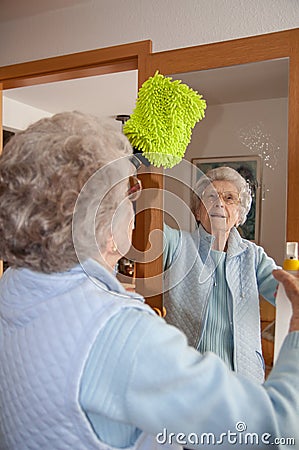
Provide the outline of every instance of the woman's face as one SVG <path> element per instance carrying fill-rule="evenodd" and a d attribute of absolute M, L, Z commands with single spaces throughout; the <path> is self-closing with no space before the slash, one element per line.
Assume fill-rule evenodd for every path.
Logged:
<path fill-rule="evenodd" d="M 135 217 L 134 207 L 132 202 L 136 201 L 140 194 L 142 189 L 141 183 L 139 179 L 135 176 L 130 176 L 127 182 L 124 183 L 126 194 L 126 196 L 120 204 L 115 212 L 112 223 L 112 233 L 114 242 L 118 250 L 120 256 L 126 255 L 130 249 L 132 241 L 132 235 L 134 227 Z"/>
<path fill-rule="evenodd" d="M 215 180 L 214 182 L 207 186 L 202 195 L 199 208 L 196 215 L 196 219 L 200 222 L 207 232 L 214 234 L 218 231 L 229 233 L 232 227 L 236 225 L 239 221 L 240 202 L 239 201 L 239 193 L 233 182 L 222 180 Z"/>
<path fill-rule="evenodd" d="M 118 252 L 120 256 L 124 256 L 129 250 L 131 246 L 132 240 L 132 236 L 134 225 L 134 211 L 132 203 L 127 197 L 121 203 L 117 209 L 113 217 L 112 224 L 112 236 Z"/>

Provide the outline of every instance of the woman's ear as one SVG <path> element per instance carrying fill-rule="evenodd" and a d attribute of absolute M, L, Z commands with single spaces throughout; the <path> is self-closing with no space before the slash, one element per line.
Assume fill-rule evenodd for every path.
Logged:
<path fill-rule="evenodd" d="M 118 250 L 117 245 L 116 245 L 112 236 L 111 236 L 107 239 L 106 246 L 106 252 L 111 255 L 115 255 L 116 254 Z"/>
<path fill-rule="evenodd" d="M 195 218 L 197 222 L 200 222 L 200 218 L 201 214 L 200 213 L 199 208 L 198 208 L 195 214 Z"/>
<path fill-rule="evenodd" d="M 241 220 L 241 213 L 239 210 L 235 225 L 236 229 L 237 228 L 240 226 Z"/>
<path fill-rule="evenodd" d="M 198 203 L 196 211 L 194 215 L 197 222 L 201 222 L 202 214 L 202 210 L 203 206 L 201 202 L 199 200 L 199 203 Z"/>

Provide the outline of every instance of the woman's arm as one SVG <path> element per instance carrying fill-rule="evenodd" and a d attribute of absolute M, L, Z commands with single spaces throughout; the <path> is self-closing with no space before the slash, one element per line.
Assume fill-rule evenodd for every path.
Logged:
<path fill-rule="evenodd" d="M 299 330 L 299 275 L 296 277 L 283 270 L 274 270 L 273 274 L 279 282 L 283 283 L 285 291 L 292 304 L 292 316 L 290 322 L 289 332 L 291 332 Z"/>
<path fill-rule="evenodd" d="M 275 306 L 275 295 L 278 283 L 275 279 L 272 273 L 273 270 L 278 268 L 274 260 L 267 255 L 262 247 L 255 246 L 257 247 L 257 255 L 258 261 L 256 271 L 257 281 L 260 294 L 268 301 Z"/>
<path fill-rule="evenodd" d="M 164 235 L 163 244 L 163 262 L 164 270 L 168 269 L 171 265 L 174 255 L 178 247 L 180 238 L 180 231 L 176 229 L 174 229 L 170 227 L 164 223 L 163 228 Z"/>
<path fill-rule="evenodd" d="M 85 371 L 83 378 L 80 401 L 88 416 L 91 412 L 94 430 L 107 441 L 112 438 L 112 430 L 120 431 L 120 426 L 126 425 L 126 429 L 122 429 L 117 444 L 128 445 L 127 436 L 134 437 L 138 428 L 154 435 L 165 430 L 169 433 L 197 434 L 212 433 L 217 440 L 223 438 L 222 448 L 226 450 L 227 433 L 231 432 L 240 438 L 241 434 L 237 429 L 239 422 L 245 424 L 247 433 L 256 433 L 260 440 L 266 432 L 270 437 L 270 441 L 281 436 L 299 439 L 298 430 L 299 392 L 299 333 L 291 333 L 286 339 L 278 361 L 267 381 L 263 386 L 251 382 L 227 369 L 225 365 L 218 357 L 211 353 L 203 355 L 187 345 L 185 336 L 174 327 L 165 324 L 164 320 L 146 313 L 130 309 L 112 319 L 99 336 L 97 342 L 98 350 L 90 355 L 94 370 Z M 193 448 L 192 443 L 188 442 L 187 448 Z"/>

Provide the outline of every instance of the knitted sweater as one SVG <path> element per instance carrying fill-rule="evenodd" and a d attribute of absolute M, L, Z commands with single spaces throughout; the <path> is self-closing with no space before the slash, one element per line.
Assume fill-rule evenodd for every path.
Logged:
<path fill-rule="evenodd" d="M 255 381 L 262 382 L 264 378 L 264 364 L 261 345 L 259 293 L 274 305 L 275 300 L 274 295 L 277 286 L 277 282 L 272 275 L 272 271 L 276 266 L 273 260 L 267 256 L 262 248 L 251 242 L 241 238 L 237 230 L 233 227 L 229 236 L 225 267 L 225 276 L 231 299 L 231 316 L 220 320 L 229 320 L 232 327 L 233 339 L 233 366 L 236 371 Z M 214 237 L 207 233 L 200 224 L 198 229 L 191 233 L 172 229 L 166 226 L 164 231 L 166 238 L 164 247 L 165 255 L 165 287 L 164 302 L 167 311 L 166 320 L 180 329 L 186 334 L 190 345 L 198 348 L 206 322 L 207 310 L 212 293 L 212 289 L 218 289 L 215 285 L 217 270 L 217 265 L 211 255 L 211 247 Z"/>
<path fill-rule="evenodd" d="M 226 253 L 214 250 L 211 250 L 211 256 L 216 264 L 215 277 L 215 282 L 211 292 L 207 307 L 206 318 L 200 341 L 197 348 L 201 352 L 212 351 L 218 355 L 227 365 L 230 369 L 234 370 L 233 359 L 233 330 L 231 317 L 232 315 L 232 307 L 231 294 L 227 284 L 225 275 L 226 261 Z"/>

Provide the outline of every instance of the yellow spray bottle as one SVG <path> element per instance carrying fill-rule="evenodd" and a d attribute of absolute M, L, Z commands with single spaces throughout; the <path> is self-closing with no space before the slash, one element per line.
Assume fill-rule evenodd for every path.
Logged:
<path fill-rule="evenodd" d="M 280 283 L 279 285 L 276 298 L 276 311 L 275 334 L 274 357 L 274 362 L 277 359 L 280 349 L 285 337 L 288 333 L 289 326 L 292 313 L 292 307 L 290 302 L 286 294 L 283 286 Z M 298 250 L 298 242 L 288 242 L 286 245 L 286 252 L 285 259 L 283 265 L 283 269 L 288 271 L 291 273 L 297 274 L 299 269 Z"/>

